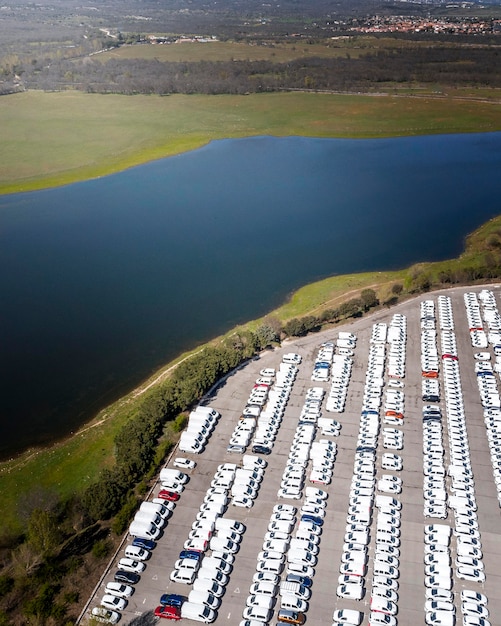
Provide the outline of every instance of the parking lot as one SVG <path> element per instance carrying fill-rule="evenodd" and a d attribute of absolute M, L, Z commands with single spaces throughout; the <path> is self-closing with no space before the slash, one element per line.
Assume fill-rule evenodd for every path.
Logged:
<path fill-rule="evenodd" d="M 228 446 L 260 372 L 267 368 L 278 370 L 284 354 L 298 353 L 301 359 L 270 454 L 262 457 L 268 464 L 251 508 L 232 506 L 231 497 L 222 517 L 240 521 L 246 526 L 214 623 L 235 626 L 240 624 L 274 506 L 280 503 L 300 508 L 304 501 L 306 487 L 314 486 L 327 492 L 326 504 L 305 623 L 311 626 L 325 626 L 333 623 L 333 612 L 339 609 L 352 609 L 363 612 L 363 624 L 380 624 L 375 614 L 370 622 L 373 573 L 379 515 L 384 514 L 372 504 L 367 545 L 367 569 L 363 574 L 363 597 L 359 600 L 336 596 L 347 529 L 347 516 L 354 497 L 352 493 L 357 446 L 374 444 L 375 484 L 383 474 L 402 479 L 402 491 L 391 496 L 401 502 L 396 608 L 395 621 L 402 625 L 425 623 L 425 524 L 445 524 L 454 529 L 456 523 L 453 508 L 444 505 L 445 517 L 425 517 L 423 406 L 430 404 L 439 406 L 442 417 L 444 488 L 449 499 L 452 495 L 451 477 L 447 472 L 453 450 L 445 417 L 451 409 L 445 400 L 440 321 L 438 311 L 438 293 L 423 296 L 342 327 L 285 343 L 281 349 L 267 351 L 230 375 L 204 403 L 218 411 L 221 416 L 201 454 L 175 451 L 172 458 L 186 457 L 196 462 L 196 468 L 185 470 L 190 478 L 178 501 L 124 610 L 120 622 L 126 624 L 138 615 L 155 610 L 163 593 L 174 593 L 187 597 L 193 586 L 170 581 L 170 577 L 219 465 L 226 463 L 241 464 L 244 452 L 229 452 Z M 472 345 L 471 324 L 464 298 L 466 292 L 480 293 L 481 288 L 457 289 L 441 292 L 450 298 L 457 354 L 454 362 L 460 373 L 460 385 L 468 445 L 468 455 L 474 482 L 474 494 L 485 582 L 460 580 L 455 567 L 457 538 L 453 533 L 449 550 L 455 620 L 457 624 L 482 623 L 463 619 L 460 594 L 463 589 L 478 591 L 487 597 L 490 624 L 500 624 L 501 552 L 500 509 L 478 380 L 475 354 L 483 350 L 494 364 L 495 354 L 492 344 L 482 348 Z M 300 499 L 278 498 L 278 494 L 308 392 L 311 387 L 323 387 L 322 417 L 336 420 L 342 427 L 337 435 L 324 435 L 314 426 L 314 441 L 330 440 L 337 450 L 329 484 L 310 483 L 311 461 L 305 470 Z M 384 341 L 384 364 L 376 438 L 364 425 L 365 439 L 361 440 L 361 415 L 367 405 L 368 364 L 374 357 L 374 324 L 391 324 L 396 313 L 403 317 L 405 328 L 404 371 L 393 375 L 389 367 L 390 344 Z M 336 412 L 326 410 L 332 380 L 312 379 L 315 359 L 323 342 L 336 342 L 340 329 L 356 336 L 346 396 Z M 438 363 L 439 400 L 432 403 L 423 400 L 423 366 L 422 361 L 423 301 L 434 301 Z M 396 413 L 402 396 L 402 416 L 385 422 L 384 401 L 390 397 Z M 382 469 L 383 455 L 399 455 L 404 463 L 401 470 Z M 115 563 L 89 607 L 98 605 L 117 568 Z M 393 447 L 388 428 L 400 431 L 403 442 L 401 449 Z M 276 592 L 273 619 L 266 623 L 275 623 L 281 596 Z M 490 286 L 501 310 L 500 288 Z M 285 580 L 287 565 L 286 559 L 281 579 Z M 494 380 L 499 391 L 499 376 L 495 374 Z M 251 455 L 252 439 L 245 452 Z M 374 487 L 372 499 L 381 493 Z M 185 624 L 197 623 L 189 619 L 182 619 Z M 300 512 L 295 516 L 295 527 L 299 522 Z M 389 381 L 403 381 L 401 387 Z"/>

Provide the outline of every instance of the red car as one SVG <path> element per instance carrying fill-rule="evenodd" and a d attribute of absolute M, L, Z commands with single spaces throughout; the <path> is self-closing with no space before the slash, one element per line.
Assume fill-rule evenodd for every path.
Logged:
<path fill-rule="evenodd" d="M 180 496 L 178 493 L 164 489 L 163 489 L 159 491 L 158 497 L 169 501 L 175 501 L 179 500 Z"/>
<path fill-rule="evenodd" d="M 157 606 L 154 612 L 156 618 L 163 618 L 173 620 L 181 620 L 181 610 L 179 607 L 167 606 Z"/>

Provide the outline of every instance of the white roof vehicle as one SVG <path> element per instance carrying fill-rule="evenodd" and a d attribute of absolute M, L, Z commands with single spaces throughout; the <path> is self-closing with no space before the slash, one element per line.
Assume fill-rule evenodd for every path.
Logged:
<path fill-rule="evenodd" d="M 101 607 L 94 607 L 91 612 L 92 617 L 94 620 L 102 623 L 115 624 L 119 621 L 121 616 L 118 612 Z"/>
<path fill-rule="evenodd" d="M 124 609 L 127 605 L 127 600 L 121 597 L 109 594 L 105 594 L 101 600 L 101 605 L 109 609 L 114 610 L 120 611 Z"/>
<path fill-rule="evenodd" d="M 340 609 L 334 611 L 333 616 L 333 621 L 339 624 L 347 624 L 351 626 L 359 626 L 363 619 L 363 613 L 359 611 L 348 609 Z"/>

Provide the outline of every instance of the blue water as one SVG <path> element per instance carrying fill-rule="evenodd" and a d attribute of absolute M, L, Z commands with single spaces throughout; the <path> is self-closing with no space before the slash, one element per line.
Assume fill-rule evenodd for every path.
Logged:
<path fill-rule="evenodd" d="M 244 321 L 262 315 L 283 301 L 298 286 L 333 274 L 400 268 L 418 261 L 447 259 L 460 253 L 465 235 L 500 211 L 501 133 L 372 140 L 342 140 L 264 137 L 214 142 L 200 150 L 147 164 L 119 174 L 58 189 L 0 197 L 0 292 L 2 296 L 0 327 L 0 456 L 6 457 L 31 445 L 47 443 L 72 431 L 108 403 L 123 394 L 175 355 Z"/>

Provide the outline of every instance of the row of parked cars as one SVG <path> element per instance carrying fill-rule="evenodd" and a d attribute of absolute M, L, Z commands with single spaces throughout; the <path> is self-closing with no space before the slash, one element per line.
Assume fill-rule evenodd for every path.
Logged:
<path fill-rule="evenodd" d="M 306 487 L 306 495 L 298 516 L 297 508 L 289 504 L 278 504 L 274 506 L 263 543 L 262 548 L 257 557 L 256 571 L 253 577 L 240 626 L 264 626 L 269 623 L 276 607 L 278 622 L 282 624 L 303 624 L 311 593 L 312 580 L 319 550 L 320 535 L 324 517 L 327 495 L 325 491 L 312 487 Z M 295 535 L 291 534 L 296 527 Z"/>
<path fill-rule="evenodd" d="M 293 363 L 282 361 L 277 372 L 272 368 L 266 368 L 262 370 L 250 394 L 240 420 L 235 427 L 227 449 L 228 452 L 243 453 L 252 439 L 252 452 L 259 454 L 270 454 L 272 450 L 298 370 L 297 366 Z M 297 356 L 300 360 L 299 356 L 292 353 L 283 357 L 288 361 Z"/>
<path fill-rule="evenodd" d="M 350 347 L 343 347 L 337 348 L 337 353 L 333 355 L 331 369 L 331 386 L 327 397 L 326 406 L 327 411 L 340 413 L 344 411 L 346 400 L 353 364 L 353 357 L 356 344 L 356 336 L 351 333 L 338 333 L 345 336 L 342 342 L 349 342 Z M 338 337 L 338 341 L 342 340 Z"/>
<path fill-rule="evenodd" d="M 190 413 L 187 427 L 181 435 L 179 442 L 179 451 L 199 454 L 203 452 L 206 444 L 220 417 L 220 413 L 210 407 L 198 406 L 195 410 Z"/>
<path fill-rule="evenodd" d="M 182 597 L 182 603 L 176 593 L 174 599 L 162 596 L 160 605 L 155 612 L 156 616 L 171 619 L 185 618 L 211 624 L 216 618 L 218 609 L 232 570 L 234 560 L 246 528 L 243 523 L 224 517 L 229 503 L 238 500 L 242 497 L 256 497 L 267 465 L 263 459 L 250 455 L 243 455 L 242 466 L 232 463 L 224 463 L 219 465 L 193 522 L 187 539 L 170 575 L 170 581 L 193 586 L 186 598 Z"/>
<path fill-rule="evenodd" d="M 390 378 L 401 379 L 405 377 L 406 342 L 407 340 L 407 323 L 406 316 L 399 314 L 394 314 L 388 329 L 388 343 L 390 344 L 388 356 L 388 374 Z"/>
<path fill-rule="evenodd" d="M 311 483 L 330 484 L 332 477 L 334 464 L 337 452 L 337 444 L 326 439 L 314 441 L 317 429 L 314 423 L 303 423 L 299 420 L 290 449 L 288 459 L 282 475 L 282 480 L 276 496 L 280 498 L 299 500 L 302 496 L 308 467 L 311 463 L 308 478 Z M 311 388 L 308 393 L 312 392 Z"/>
<path fill-rule="evenodd" d="M 266 454 L 271 452 L 273 448 L 275 440 L 298 372 L 298 368 L 296 364 L 282 362 L 276 374 L 273 386 L 269 392 L 268 401 L 264 411 L 262 411 L 258 419 L 257 426 L 253 441 L 253 451 Z"/>
<path fill-rule="evenodd" d="M 402 480 L 393 475 L 383 475 L 377 481 L 376 456 L 380 426 L 380 409 L 382 404 L 385 368 L 386 339 L 389 335 L 387 325 L 380 323 L 373 325 L 364 392 L 364 402 L 361 415 L 345 530 L 343 548 L 336 592 L 338 597 L 353 600 L 361 600 L 366 594 L 365 578 L 368 570 L 370 532 L 374 503 L 380 510 L 376 527 L 376 545 L 371 596 L 371 611 L 369 620 L 371 624 L 396 624 L 398 578 L 400 519 L 400 502 L 388 494 L 399 493 L 402 487 Z M 360 624 L 363 620 L 363 612 L 344 608 L 333 611 L 333 624 Z M 384 452 L 382 462 L 396 470 L 402 469 L 401 458 Z M 393 331 L 391 336 L 395 338 L 401 334 Z M 403 385 L 390 390 L 402 390 Z M 387 432 L 385 438 L 396 434 Z"/>
<path fill-rule="evenodd" d="M 484 422 L 486 427 L 494 480 L 496 487 L 499 504 L 501 508 L 501 402 L 498 390 L 496 378 L 491 363 L 483 359 L 476 362 L 477 380 L 483 411 Z M 485 290 L 481 292 L 484 318 L 489 325 L 489 340 L 499 341 L 497 336 L 501 322 L 494 297 L 492 292 Z M 494 350 L 500 344 L 494 343 Z M 492 336 L 492 332 L 497 334 Z"/>
<path fill-rule="evenodd" d="M 488 338 L 483 326 L 482 318 L 478 301 L 476 294 L 473 292 L 464 293 L 464 298 L 471 342 L 472 346 L 476 348 L 488 348 Z"/>
<path fill-rule="evenodd" d="M 95 621 L 103 623 L 116 624 L 121 618 L 121 612 L 127 607 L 130 597 L 134 592 L 134 585 L 138 583 L 156 546 L 156 541 L 161 535 L 163 529 L 172 513 L 189 477 L 178 469 L 162 468 L 160 475 L 161 486 L 158 496 L 151 501 L 146 501 L 141 504 L 129 528 L 129 533 L 133 539 L 131 543 L 125 546 L 123 557 L 119 559 L 118 568 L 114 575 L 114 580 L 107 583 L 105 587 L 105 592 L 101 600 L 101 606 L 92 608 L 91 614 Z M 174 464 L 185 469 L 192 469 L 196 463 L 184 458 L 176 458 Z"/>
<path fill-rule="evenodd" d="M 454 513 L 455 520 L 454 533 L 456 537 L 456 556 L 454 564 L 458 578 L 474 582 L 481 582 L 485 579 L 477 517 L 473 474 L 471 467 L 455 335 L 451 301 L 447 296 L 440 296 L 438 305 L 439 323 L 441 331 L 441 359 L 443 370 L 447 426 L 449 445 L 449 465 L 447 471 L 451 481 L 452 496 L 448 497 L 446 486 L 446 473 L 442 440 L 443 428 L 443 416 L 439 405 L 424 405 L 423 410 L 423 431 L 425 516 L 445 519 L 448 515 L 447 505 Z M 452 530 L 449 525 L 435 523 L 425 527 L 425 585 L 426 589 L 425 620 L 427 624 L 453 626 L 456 620 L 453 592 L 452 558 L 450 544 Z M 485 619 L 489 612 L 474 600 L 478 594 L 465 590 L 462 595 L 463 624 L 467 626 L 471 624 L 489 624 Z"/>
<path fill-rule="evenodd" d="M 446 472 L 444 456 L 442 414 L 439 405 L 426 404 L 422 410 L 423 433 L 423 496 L 424 500 L 423 513 L 425 517 L 443 519 L 447 518 L 447 511 Z M 426 319 L 427 327 L 421 331 L 421 364 L 422 372 L 429 371 L 433 368 L 438 374 L 439 362 L 439 356 L 435 318 L 435 304 L 433 300 L 426 300 L 421 303 L 421 320 Z M 422 383 L 422 402 L 439 401 L 439 383 L 438 379 L 423 376 Z M 450 333 L 450 331 L 442 331 L 442 342 L 445 333 Z M 429 364 L 432 358 L 434 363 Z"/>
<path fill-rule="evenodd" d="M 312 483 L 328 484 L 331 480 L 337 449 L 336 443 L 326 439 L 315 440 L 318 422 L 321 418 L 321 409 L 325 390 L 320 387 L 312 387 L 307 390 L 277 496 L 278 498 L 299 500 L 305 497 L 299 513 L 299 521 L 296 526 L 298 512 L 295 506 L 288 504 L 278 504 L 274 507 L 258 560 L 250 591 L 243 614 L 242 626 L 260 626 L 270 622 L 274 608 L 278 608 L 277 619 L 279 623 L 301 624 L 305 621 L 319 547 L 320 535 L 324 520 L 327 494 L 320 489 L 305 485 L 307 479 Z M 340 425 L 332 419 L 322 425 L 334 436 L 339 435 Z M 329 360 L 335 356 L 332 351 L 329 355 Z M 285 580 L 280 579 L 285 569 Z"/>

